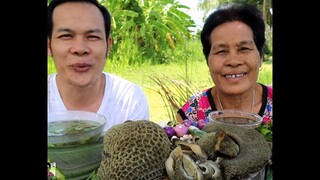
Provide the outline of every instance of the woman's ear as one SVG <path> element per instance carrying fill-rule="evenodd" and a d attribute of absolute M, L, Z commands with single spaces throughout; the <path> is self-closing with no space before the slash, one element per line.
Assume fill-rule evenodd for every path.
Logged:
<path fill-rule="evenodd" d="M 263 57 L 260 58 L 259 71 L 263 70 L 262 69 Z"/>

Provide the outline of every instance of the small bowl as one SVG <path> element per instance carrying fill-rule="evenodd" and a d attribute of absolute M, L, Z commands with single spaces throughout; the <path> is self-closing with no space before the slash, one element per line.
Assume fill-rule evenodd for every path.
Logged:
<path fill-rule="evenodd" d="M 104 116 L 100 114 L 91 112 L 83 111 L 63 111 L 59 112 L 49 113 L 48 118 L 48 147 L 63 147 L 74 146 L 94 142 L 96 142 L 102 134 L 104 128 L 106 124 L 106 120 Z"/>
<path fill-rule="evenodd" d="M 222 110 L 218 111 L 214 111 L 210 112 L 208 116 L 209 122 L 219 123 L 236 125 L 237 126 L 241 126 L 245 127 L 256 128 L 260 126 L 262 122 L 262 117 L 256 114 L 238 110 Z"/>

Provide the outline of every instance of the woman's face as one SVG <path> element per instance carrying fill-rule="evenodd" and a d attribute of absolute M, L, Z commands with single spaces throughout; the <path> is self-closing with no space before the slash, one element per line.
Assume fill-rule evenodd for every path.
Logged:
<path fill-rule="evenodd" d="M 225 93 L 234 95 L 241 94 L 251 89 L 256 82 L 258 78 L 259 69 L 262 60 L 253 39 L 253 34 L 251 28 L 242 22 L 236 21 L 224 23 L 216 27 L 211 33 L 210 37 L 211 45 L 211 49 L 208 58 L 208 64 L 210 72 L 211 77 L 216 87 L 221 91 Z"/>

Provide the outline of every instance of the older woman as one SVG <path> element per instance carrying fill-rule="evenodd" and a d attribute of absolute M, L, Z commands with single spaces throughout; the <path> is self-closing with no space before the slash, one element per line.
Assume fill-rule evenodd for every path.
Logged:
<path fill-rule="evenodd" d="M 261 67 L 263 58 L 263 50 L 265 43 L 265 25 L 260 11 L 255 7 L 243 4 L 229 4 L 218 9 L 211 14 L 207 19 L 201 33 L 201 39 L 203 50 L 214 86 L 208 89 L 199 92 L 193 95 L 178 111 L 178 121 L 181 122 L 186 119 L 192 120 L 196 123 L 202 120 L 208 120 L 207 116 L 212 111 L 229 109 L 240 110 L 258 114 L 263 117 L 263 124 L 272 123 L 272 88 L 258 82 L 259 68 Z"/>

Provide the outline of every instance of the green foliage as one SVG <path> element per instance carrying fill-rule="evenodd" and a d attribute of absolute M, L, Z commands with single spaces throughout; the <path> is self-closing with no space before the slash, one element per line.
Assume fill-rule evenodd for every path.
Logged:
<path fill-rule="evenodd" d="M 263 83 L 261 84 L 272 85 L 273 75 L 272 60 L 268 60 L 270 61 L 264 61 L 260 70 L 259 76 L 258 78 L 258 82 Z"/>
<path fill-rule="evenodd" d="M 184 13 L 181 9 L 189 9 L 189 7 L 179 4 L 173 0 L 154 0 L 150 1 L 130 0 L 123 1 L 115 0 L 101 0 L 100 3 L 107 7 L 111 14 L 112 18 L 112 36 L 114 40 L 111 52 L 114 55 L 112 59 L 120 59 L 120 57 L 114 57 L 121 51 L 130 51 L 131 49 L 124 50 L 124 46 L 132 41 L 131 47 L 136 46 L 133 48 L 140 52 L 142 58 L 131 58 L 131 60 L 127 60 L 127 64 L 131 65 L 136 63 L 141 65 L 142 61 L 152 60 L 147 63 L 158 64 L 166 63 L 166 53 L 169 48 L 174 49 L 176 45 L 183 43 L 187 39 L 192 37 L 188 28 L 195 27 L 195 23 L 188 14 Z M 123 42 L 125 45 L 121 45 Z"/>
<path fill-rule="evenodd" d="M 258 129 L 259 132 L 265 137 L 267 141 L 272 142 L 273 130 L 273 124 L 269 123 L 265 124 L 262 124 Z"/>
<path fill-rule="evenodd" d="M 48 62 L 47 69 L 48 74 L 51 74 L 56 72 L 56 70 L 52 57 L 49 56 L 48 58 Z"/>
<path fill-rule="evenodd" d="M 111 63 L 114 64 L 114 65 L 124 67 L 129 66 L 134 64 L 136 65 L 140 65 L 144 63 L 144 58 L 141 53 L 139 47 L 136 45 L 135 44 L 136 42 L 129 38 L 122 40 L 122 43 L 117 44 L 117 48 L 113 49 L 115 50 L 110 51 L 107 61 L 113 62 Z"/>
<path fill-rule="evenodd" d="M 266 29 L 266 43 L 264 51 L 264 61 L 272 60 L 273 54 L 273 36 L 272 29 L 268 27 Z"/>

